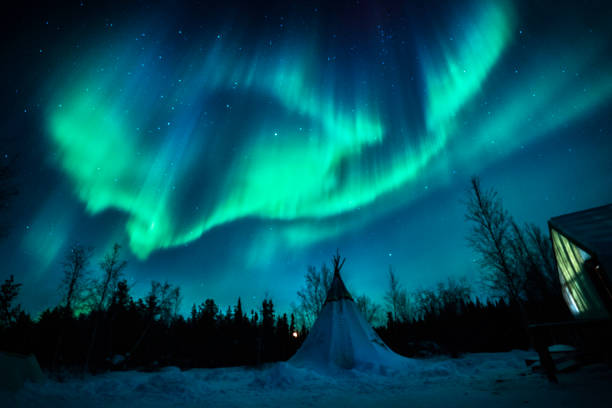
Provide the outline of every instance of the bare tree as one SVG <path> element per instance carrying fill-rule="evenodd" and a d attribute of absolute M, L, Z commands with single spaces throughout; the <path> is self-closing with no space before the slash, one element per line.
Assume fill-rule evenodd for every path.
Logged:
<path fill-rule="evenodd" d="M 417 317 L 422 318 L 427 315 L 439 315 L 443 310 L 452 311 L 456 313 L 460 312 L 459 308 L 464 302 L 469 300 L 471 295 L 471 289 L 466 278 L 455 279 L 450 276 L 446 282 L 439 282 L 435 290 L 429 289 L 423 289 L 415 291 L 413 295 Z M 449 308 L 454 308 L 454 310 L 449 310 Z"/>
<path fill-rule="evenodd" d="M 515 262 L 522 263 L 525 268 L 537 268 L 536 259 L 531 247 L 528 244 L 524 233 L 517 223 L 512 218 L 510 222 L 512 234 L 511 243 L 511 248 L 513 249 Z"/>
<path fill-rule="evenodd" d="M 389 289 L 385 296 L 385 300 L 387 303 L 391 311 L 393 319 L 397 321 L 398 310 L 398 306 L 401 289 L 399 282 L 395 276 L 391 266 L 389 266 Z"/>
<path fill-rule="evenodd" d="M 63 265 L 64 277 L 60 289 L 63 293 L 63 303 L 66 311 L 71 314 L 75 309 L 79 309 L 85 306 L 87 299 L 89 287 L 88 286 L 89 265 L 92 254 L 92 249 L 83 246 L 77 243 L 72 246 L 66 255 Z"/>
<path fill-rule="evenodd" d="M 308 267 L 305 277 L 306 285 L 297 292 L 299 301 L 298 305 L 293 307 L 293 312 L 301 325 L 309 327 L 313 324 L 322 309 L 333 278 L 333 275 L 330 269 L 326 264 L 323 264 L 318 271 L 313 265 Z"/>
<path fill-rule="evenodd" d="M 385 295 L 385 300 L 390 310 L 393 321 L 398 322 L 411 320 L 411 311 L 410 300 L 407 291 L 399 282 L 391 266 L 389 268 L 389 288 Z"/>
<path fill-rule="evenodd" d="M 138 339 L 129 352 L 127 357 L 131 357 L 142 342 L 152 325 L 157 320 L 167 325 L 171 323 L 173 315 L 172 312 L 176 310 L 176 303 L 180 301 L 180 291 L 179 287 L 175 287 L 167 282 L 163 283 L 152 281 L 150 290 L 145 299 L 145 310 L 147 323 Z"/>
<path fill-rule="evenodd" d="M 503 207 L 496 191 L 492 189 L 483 192 L 478 178 L 474 177 L 471 181 L 471 188 L 467 206 L 466 219 L 474 223 L 471 232 L 467 239 L 470 245 L 480 256 L 479 263 L 483 267 L 482 282 L 493 294 L 502 297 L 506 297 L 522 306 L 524 295 L 524 285 L 525 275 L 515 268 L 512 249 L 515 244 L 512 239 L 512 218 Z"/>
<path fill-rule="evenodd" d="M 551 282 L 548 281 L 547 276 L 543 269 L 543 264 L 538 252 L 533 243 L 528 240 L 528 226 L 524 230 L 519 227 L 516 222 L 512 221 L 513 243 L 512 247 L 514 254 L 515 267 L 524 278 L 524 290 L 525 296 L 528 302 L 541 303 L 547 296 L 551 287 Z"/>
<path fill-rule="evenodd" d="M 180 301 L 180 287 L 174 287 L 166 281 L 162 284 L 158 283 L 158 293 L 157 297 L 159 300 L 158 304 L 159 310 L 159 320 L 169 325 L 175 316 L 176 308 L 180 305 L 176 304 Z"/>
<path fill-rule="evenodd" d="M 526 224 L 525 228 L 527 232 L 527 237 L 539 263 L 541 271 L 545 277 L 550 289 L 554 293 L 561 293 L 561 289 L 559 277 L 555 266 L 554 255 L 551 243 L 549 236 L 544 234 L 540 228 L 534 224 Z"/>
<path fill-rule="evenodd" d="M 176 286 L 171 292 L 170 296 L 173 307 L 173 318 L 177 317 L 179 313 L 181 302 L 182 304 L 183 297 L 181 293 L 180 288 L 179 286 Z M 240 297 L 239 299 L 239 304 L 240 302 Z"/>
<path fill-rule="evenodd" d="M 127 266 L 127 261 L 119 259 L 119 251 L 121 247 L 119 244 L 115 243 L 111 252 L 106 254 L 104 258 L 99 265 L 103 273 L 102 278 L 96 283 L 97 297 L 94 307 L 95 313 L 93 330 L 85 362 L 85 370 L 89 370 L 89 364 L 94 345 L 95 345 L 99 321 L 106 313 L 116 291 L 117 286 L 123 270 Z"/>
<path fill-rule="evenodd" d="M 123 269 L 127 266 L 127 261 L 119 259 L 119 253 L 121 246 L 117 243 L 115 243 L 111 252 L 106 254 L 100 264 L 103 275 L 97 285 L 98 298 L 96 308 L 97 311 L 106 310 L 114 295 L 118 282 L 122 275 Z"/>
<path fill-rule="evenodd" d="M 359 296 L 356 300 L 356 305 L 364 317 L 370 325 L 375 325 L 380 323 L 380 313 L 381 309 L 380 305 L 372 301 L 366 294 Z"/>
<path fill-rule="evenodd" d="M 421 319 L 428 315 L 433 314 L 437 314 L 441 307 L 440 299 L 438 297 L 435 291 L 431 289 L 420 289 L 414 291 L 412 295 L 414 302 L 414 309 L 415 309 L 413 314 L 415 319 Z"/>
<path fill-rule="evenodd" d="M 443 304 L 457 304 L 463 301 L 469 300 L 471 298 L 472 290 L 466 277 L 462 277 L 457 279 L 450 277 L 446 280 L 446 284 L 442 283 L 438 283 L 438 295 Z"/>
<path fill-rule="evenodd" d="M 75 311 L 82 312 L 84 308 L 89 307 L 88 303 L 91 299 L 90 286 L 88 279 L 89 272 L 88 268 L 92 254 L 92 249 L 85 247 L 77 243 L 72 245 L 66 255 L 62 265 L 63 267 L 64 276 L 60 288 L 62 295 L 61 311 L 64 318 L 72 317 Z M 62 355 L 63 341 L 66 328 L 66 322 L 63 318 L 60 328 L 57 340 L 56 347 L 51 367 L 55 368 L 58 360 Z"/>

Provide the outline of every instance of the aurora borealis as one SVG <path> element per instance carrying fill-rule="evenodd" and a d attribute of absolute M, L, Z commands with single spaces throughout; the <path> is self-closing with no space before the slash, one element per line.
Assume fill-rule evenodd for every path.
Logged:
<path fill-rule="evenodd" d="M 153 279 L 174 281 L 185 289 L 185 307 L 210 296 L 229 303 L 239 296 L 256 301 L 268 291 L 283 309 L 291 302 L 308 264 L 321 264 L 338 247 L 347 254 L 347 279 L 359 294 L 368 290 L 378 300 L 384 290 L 384 274 L 391 263 L 407 287 L 431 284 L 448 276 L 474 275 L 473 255 L 466 245 L 461 201 L 470 176 L 476 174 L 498 189 L 518 219 L 544 225 L 548 217 L 612 201 L 610 110 L 612 91 L 612 31 L 606 22 L 612 13 L 604 5 L 560 6 L 499 1 L 456 4 L 350 2 L 333 4 L 237 4 L 233 7 L 162 2 L 107 6 L 76 3 L 27 15 L 12 48 L 15 58 L 5 74 L 3 105 L 12 109 L 2 131 L 24 135 L 6 147 L 6 160 L 16 154 L 21 193 L 9 210 L 12 227 L 0 250 L 12 255 L 9 266 L 37 287 L 23 290 L 36 308 L 47 305 L 56 285 L 45 278 L 59 276 L 63 252 L 74 241 L 84 242 L 102 252 L 114 242 L 124 243 L 130 263 L 127 271 L 138 289 Z"/>

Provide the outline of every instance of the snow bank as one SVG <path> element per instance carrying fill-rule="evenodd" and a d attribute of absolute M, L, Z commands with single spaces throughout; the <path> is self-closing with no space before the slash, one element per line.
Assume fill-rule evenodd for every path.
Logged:
<path fill-rule="evenodd" d="M 134 372 L 117 372 L 71 380 L 62 383 L 50 381 L 40 384 L 27 383 L 19 392 L 0 392 L 0 401 L 7 401 L 4 407 L 117 407 L 208 406 L 237 407 L 280 406 L 302 407 L 307 406 L 351 406 L 469 407 L 486 404 L 498 408 L 512 407 L 520 405 L 560 406 L 587 405 L 591 407 L 605 407 L 612 398 L 612 370 L 601 366 L 586 367 L 575 373 L 560 375 L 560 385 L 549 384 L 543 376 L 531 373 L 525 366 L 524 360 L 533 356 L 532 352 L 515 351 L 508 353 L 474 354 L 455 359 L 442 358 L 413 361 L 401 369 L 364 370 L 354 369 L 326 373 L 285 363 L 271 364 L 261 368 L 247 368 L 195 369 L 184 371 L 171 367 L 152 373 Z"/>

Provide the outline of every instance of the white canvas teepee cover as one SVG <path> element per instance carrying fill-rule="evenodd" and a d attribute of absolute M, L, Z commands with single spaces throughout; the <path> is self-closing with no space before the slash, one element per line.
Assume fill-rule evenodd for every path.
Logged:
<path fill-rule="evenodd" d="M 0 390 L 15 391 L 22 387 L 25 381 L 39 382 L 44 380 L 45 378 L 34 355 L 22 355 L 4 352 L 0 352 Z"/>
<path fill-rule="evenodd" d="M 317 368 L 369 369 L 381 367 L 398 367 L 409 360 L 391 351 L 384 343 L 362 315 L 342 281 L 339 272 L 344 262 L 340 263 L 340 256 L 334 256 L 334 276 L 324 306 L 304 343 L 289 362 L 295 366 Z"/>

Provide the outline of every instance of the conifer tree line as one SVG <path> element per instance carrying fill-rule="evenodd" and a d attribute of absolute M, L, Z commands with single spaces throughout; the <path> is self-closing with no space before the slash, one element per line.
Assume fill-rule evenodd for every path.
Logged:
<path fill-rule="evenodd" d="M 234 306 L 221 310 L 215 301 L 209 298 L 193 305 L 187 317 L 179 314 L 182 298 L 180 287 L 167 282 L 153 282 L 144 297 L 135 299 L 123 272 L 130 266 L 122 259 L 121 246 L 116 244 L 93 266 L 93 249 L 80 244 L 74 244 L 66 253 L 62 266 L 63 275 L 60 286 L 61 301 L 56 307 L 45 309 L 35 320 L 17 303 L 21 285 L 12 276 L 0 286 L 0 350 L 35 354 L 42 366 L 57 374 L 69 370 L 99 372 L 111 369 L 155 369 L 169 364 L 184 368 L 253 365 L 289 359 L 300 346 L 323 306 L 333 275 L 328 265 L 307 267 L 303 288 L 299 289 L 290 314 L 277 312 L 272 299 L 265 298 L 257 310 L 244 311 L 239 297 Z M 479 179 L 473 178 L 466 202 L 466 220 L 473 227 L 467 240 L 479 257 L 480 277 L 479 282 L 450 278 L 433 288 L 408 291 L 391 267 L 381 278 L 387 280 L 387 291 L 381 305 L 365 295 L 352 294 L 360 311 L 393 350 L 407 356 L 423 356 L 440 353 L 489 352 L 529 347 L 530 339 L 526 328 L 529 323 L 569 319 L 569 313 L 562 298 L 549 237 L 533 224 L 519 225 L 504 208 L 496 191 L 482 189 Z M 477 286 L 489 295 L 484 300 L 474 295 Z"/>
<path fill-rule="evenodd" d="M 252 365 L 288 359 L 299 347 L 301 340 L 292 315 L 277 314 L 272 299 L 264 299 L 259 310 L 245 313 L 240 297 L 235 305 L 222 312 L 213 299 L 207 299 L 198 305 L 194 304 L 188 317 L 178 313 L 181 300 L 180 286 L 153 281 L 147 295 L 135 300 L 130 293 L 131 287 L 121 273 L 127 264 L 120 259 L 120 246 L 116 244 L 100 263 L 101 277 L 93 279 L 88 268 L 92 251 L 77 244 L 70 249 L 64 264 L 64 278 L 61 285 L 62 301 L 57 307 L 45 309 L 35 321 L 15 303 L 21 284 L 15 283 L 13 275 L 0 287 L 0 349 L 25 354 L 34 353 L 43 367 L 59 374 L 66 370 L 100 372 L 109 369 L 153 369 L 168 365 L 175 365 L 183 368 Z"/>
<path fill-rule="evenodd" d="M 135 299 L 131 293 L 131 288 L 123 274 L 127 264 L 121 257 L 121 247 L 116 243 L 98 264 L 98 268 L 92 267 L 93 248 L 76 243 L 69 248 L 61 265 L 63 274 L 60 286 L 61 301 L 57 306 L 46 309 L 34 319 L 19 304 L 19 292 L 22 286 L 12 275 L 0 286 L 0 350 L 25 354 L 34 353 L 42 366 L 58 374 L 67 369 L 81 371 L 99 372 L 110 368 L 117 369 L 135 368 L 150 369 L 170 364 L 182 367 L 211 367 L 262 363 L 286 359 L 295 352 L 304 337 L 295 335 L 298 331 L 293 316 L 277 313 L 272 299 L 265 299 L 257 311 L 243 312 L 240 297 L 235 306 L 222 312 L 213 299 L 205 299 L 200 305 L 194 305 L 188 317 L 178 313 L 182 298 L 180 288 L 167 282 L 151 282 L 150 291 L 142 298 Z M 13 156 L 5 155 L 0 165 L 0 239 L 8 237 L 11 227 L 4 219 L 12 200 L 19 192 L 16 187 Z M 5 145 L 9 138 L 2 136 L 2 141 Z"/>

